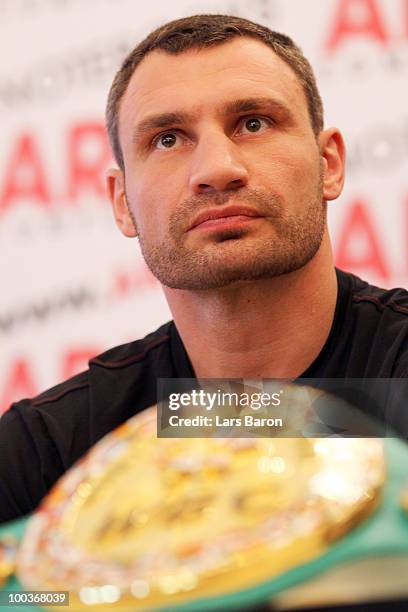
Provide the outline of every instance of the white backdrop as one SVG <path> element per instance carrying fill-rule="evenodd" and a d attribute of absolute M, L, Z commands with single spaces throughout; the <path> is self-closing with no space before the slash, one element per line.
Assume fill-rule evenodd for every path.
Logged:
<path fill-rule="evenodd" d="M 173 18 L 204 12 L 220 12 L 247 17 L 293 36 L 313 64 L 325 105 L 326 125 L 337 125 L 344 133 L 348 147 L 348 181 L 342 198 L 330 204 L 330 223 L 338 265 L 383 286 L 408 285 L 408 194 L 407 185 L 408 131 L 407 89 L 408 63 L 408 0 L 172 0 L 151 0 L 146 4 L 133 0 L 0 0 L 0 109 L 1 113 L 0 166 L 0 263 L 1 292 L 0 307 L 0 413 L 12 400 L 36 393 L 84 368 L 89 357 L 111 346 L 145 335 L 170 317 L 159 286 L 143 265 L 136 241 L 123 238 L 116 229 L 104 190 L 103 172 L 111 161 L 103 124 L 105 100 L 113 76 L 126 52 L 153 28 Z"/>

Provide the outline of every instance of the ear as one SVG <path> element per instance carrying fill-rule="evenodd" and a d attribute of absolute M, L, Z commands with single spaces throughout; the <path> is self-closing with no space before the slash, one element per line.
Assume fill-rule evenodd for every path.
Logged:
<path fill-rule="evenodd" d="M 122 170 L 116 168 L 112 169 L 109 169 L 106 174 L 107 188 L 108 193 L 113 209 L 115 220 L 118 227 L 123 234 L 128 237 L 133 237 L 137 236 L 137 229 L 126 199 L 124 174 Z"/>
<path fill-rule="evenodd" d="M 335 200 L 341 193 L 344 185 L 345 165 L 345 147 L 343 138 L 340 132 L 337 128 L 330 128 L 321 132 L 319 136 L 319 144 L 323 165 L 324 172 L 323 179 L 323 196 L 324 200 Z"/>

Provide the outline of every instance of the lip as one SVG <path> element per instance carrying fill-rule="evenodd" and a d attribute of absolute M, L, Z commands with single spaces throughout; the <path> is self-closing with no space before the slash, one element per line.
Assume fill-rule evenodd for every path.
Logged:
<path fill-rule="evenodd" d="M 215 221 L 219 219 L 224 219 L 233 221 L 235 217 L 239 217 L 238 221 L 245 221 L 245 218 L 258 218 L 262 216 L 255 210 L 247 207 L 237 206 L 229 206 L 227 207 L 207 210 L 199 214 L 194 220 L 189 229 L 190 230 L 195 228 L 209 221 Z M 214 223 L 214 227 L 216 227 L 217 223 Z"/>

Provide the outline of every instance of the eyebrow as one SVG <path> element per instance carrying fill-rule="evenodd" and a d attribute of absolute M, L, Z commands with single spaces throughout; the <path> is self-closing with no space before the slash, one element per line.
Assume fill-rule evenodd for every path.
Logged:
<path fill-rule="evenodd" d="M 192 122 L 197 118 L 197 114 L 183 111 L 170 112 L 160 113 L 148 116 L 135 126 L 132 135 L 132 139 L 133 143 L 137 143 L 144 135 L 158 129 L 164 129 L 187 123 Z M 244 112 L 266 110 L 277 112 L 282 119 L 291 119 L 293 116 L 289 108 L 283 103 L 273 98 L 261 97 L 253 97 L 234 100 L 225 104 L 221 108 L 221 114 L 227 115 L 238 114 Z"/>
<path fill-rule="evenodd" d="M 267 108 L 270 110 L 274 110 L 285 116 L 291 116 L 291 111 L 284 103 L 274 98 L 262 97 L 256 97 L 252 98 L 248 98 L 235 100 L 226 104 L 223 110 L 227 114 L 237 114 L 243 112 L 256 111 Z"/>

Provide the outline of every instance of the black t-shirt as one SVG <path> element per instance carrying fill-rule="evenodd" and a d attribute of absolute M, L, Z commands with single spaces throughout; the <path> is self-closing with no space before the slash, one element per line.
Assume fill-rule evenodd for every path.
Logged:
<path fill-rule="evenodd" d="M 90 361 L 88 370 L 32 399 L 25 399 L 14 404 L 0 419 L 0 522 L 8 521 L 33 511 L 56 480 L 98 440 L 135 414 L 157 402 L 157 378 L 194 378 L 194 372 L 174 323 L 169 322 L 144 338 L 109 350 Z M 337 270 L 339 292 L 331 331 L 320 353 L 302 376 L 308 378 L 384 378 L 408 376 L 408 292 L 402 289 L 385 290 L 372 286 L 353 275 Z"/>

